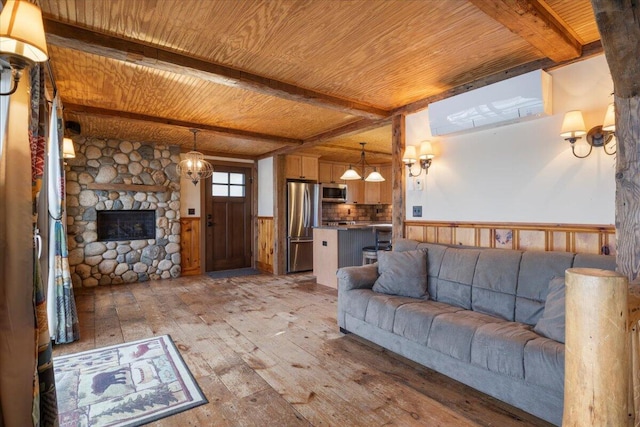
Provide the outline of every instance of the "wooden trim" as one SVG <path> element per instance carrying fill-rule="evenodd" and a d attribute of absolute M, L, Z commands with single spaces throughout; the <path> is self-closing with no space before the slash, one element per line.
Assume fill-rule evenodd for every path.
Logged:
<path fill-rule="evenodd" d="M 200 249 L 201 237 L 201 217 L 183 217 L 180 219 L 181 231 L 181 248 L 180 252 L 181 256 L 181 275 L 185 276 L 201 274 L 201 253 Z"/>
<path fill-rule="evenodd" d="M 292 101 L 305 103 L 313 106 L 330 109 L 351 115 L 374 119 L 389 117 L 388 111 L 351 100 L 343 99 L 237 69 L 181 54 L 176 52 L 126 39 L 95 32 L 88 29 L 74 26 L 45 17 L 44 24 L 48 43 L 60 47 L 78 50 L 93 54 L 150 68 L 181 74 L 187 74 L 217 84 L 251 91 Z"/>
<path fill-rule="evenodd" d="M 87 183 L 87 189 L 92 190 L 120 191 L 152 192 L 164 192 L 168 190 L 167 186 L 161 185 L 128 184 L 108 183 Z"/>
<path fill-rule="evenodd" d="M 412 221 L 411 221 L 404 221 L 405 236 L 412 239 L 437 243 L 523 250 L 563 251 L 600 254 L 606 248 L 611 256 L 616 254 L 616 231 L 614 225 L 580 224 L 518 223 L 508 222 L 503 223 L 485 222 Z M 564 233 L 564 247 L 557 247 L 553 240 L 560 239 Z M 473 229 L 473 232 L 461 233 L 462 229 Z M 483 233 L 489 237 L 488 241 L 483 241 Z"/>
<path fill-rule="evenodd" d="M 96 116 L 116 117 L 117 118 L 155 123 L 185 128 L 189 129 L 194 128 L 219 134 L 238 137 L 249 140 L 274 142 L 291 145 L 298 146 L 302 144 L 302 140 L 293 139 L 255 132 L 248 131 L 217 126 L 200 123 L 190 122 L 129 112 L 69 103 L 64 103 L 64 112 L 72 112 L 78 114 L 84 114 Z"/>
<path fill-rule="evenodd" d="M 274 274 L 281 275 L 286 273 L 286 261 L 287 225 L 286 220 L 287 216 L 286 195 L 286 178 L 285 167 L 286 161 L 284 155 L 274 156 L 273 174 L 274 196 L 274 246 L 273 269 Z"/>

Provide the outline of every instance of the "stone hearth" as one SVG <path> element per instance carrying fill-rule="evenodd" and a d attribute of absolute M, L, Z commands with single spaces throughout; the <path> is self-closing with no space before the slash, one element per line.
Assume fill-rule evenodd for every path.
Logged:
<path fill-rule="evenodd" d="M 180 160 L 179 147 L 147 144 L 119 140 L 91 138 L 75 138 L 77 158 L 68 160 L 66 185 L 67 197 L 69 260 L 74 286 L 92 286 L 136 282 L 163 278 L 178 277 L 181 271 L 179 214 L 180 208 L 180 180 L 174 169 Z M 97 210 L 156 210 L 155 239 L 112 241 L 98 241 L 97 226 Z M 140 185 L 141 190 L 137 191 L 132 185 Z"/>

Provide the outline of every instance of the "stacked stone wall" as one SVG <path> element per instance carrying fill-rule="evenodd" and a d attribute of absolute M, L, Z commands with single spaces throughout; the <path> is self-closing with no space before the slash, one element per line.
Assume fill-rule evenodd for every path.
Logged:
<path fill-rule="evenodd" d="M 93 286 L 137 282 L 161 278 L 178 277 L 181 271 L 180 246 L 180 180 L 175 167 L 180 160 L 179 147 L 109 139 L 89 138 L 74 138 L 76 149 L 76 158 L 67 160 L 66 173 L 67 215 L 69 260 L 74 286 Z M 122 241 L 98 241 L 96 217 L 99 210 L 156 210 L 156 239 Z M 125 191 L 109 188 L 109 184 L 162 185 L 165 191 Z M 105 190 L 88 189 L 93 183 L 107 185 Z"/>

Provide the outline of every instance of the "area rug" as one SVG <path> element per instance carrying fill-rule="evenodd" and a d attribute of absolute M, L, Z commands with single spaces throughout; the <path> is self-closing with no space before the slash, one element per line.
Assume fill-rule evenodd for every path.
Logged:
<path fill-rule="evenodd" d="M 54 365 L 60 426 L 129 426 L 139 426 L 203 404 L 208 402 L 188 369 L 170 337 L 165 335 L 54 358 Z"/>
<path fill-rule="evenodd" d="M 238 269 L 226 270 L 207 272 L 206 274 L 210 277 L 216 279 L 225 278 L 238 277 L 263 274 L 262 272 L 256 269 L 252 268 L 242 268 Z"/>

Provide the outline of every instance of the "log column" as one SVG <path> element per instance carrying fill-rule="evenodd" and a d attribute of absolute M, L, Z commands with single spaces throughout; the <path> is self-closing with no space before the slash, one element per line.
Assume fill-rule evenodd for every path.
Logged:
<path fill-rule="evenodd" d="M 628 398 L 629 388 L 629 342 L 627 333 L 628 311 L 627 301 L 628 283 L 625 277 L 613 271 L 583 268 L 575 268 L 566 270 L 566 326 L 564 403 L 563 426 L 567 427 L 606 426 L 624 426 L 629 424 Z"/>

